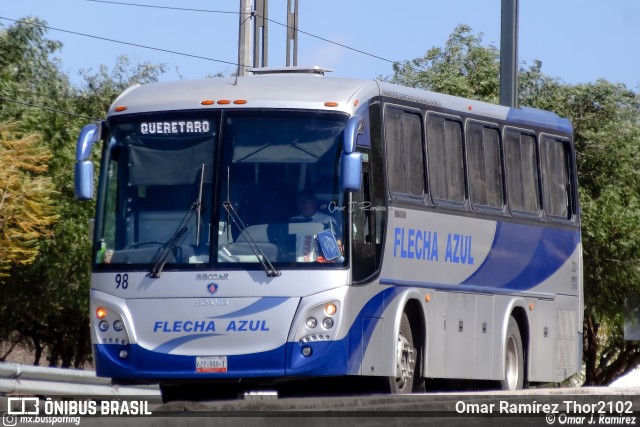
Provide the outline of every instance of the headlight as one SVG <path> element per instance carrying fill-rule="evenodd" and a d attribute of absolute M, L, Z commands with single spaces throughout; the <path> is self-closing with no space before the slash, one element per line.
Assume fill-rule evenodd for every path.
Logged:
<path fill-rule="evenodd" d="M 119 332 L 123 330 L 124 326 L 123 322 L 120 320 L 116 320 L 115 322 L 114 320 L 113 326 L 114 330 Z"/>
<path fill-rule="evenodd" d="M 314 306 L 305 311 L 302 319 L 305 319 L 298 327 L 294 340 L 302 344 L 317 342 L 328 341 L 334 340 L 337 330 L 337 326 L 339 323 L 339 302 L 335 300 L 331 300 Z"/>
<path fill-rule="evenodd" d="M 330 329 L 333 327 L 334 323 L 332 318 L 328 318 L 328 317 L 324 319 L 323 318 L 322 326 L 326 329 Z"/>
<path fill-rule="evenodd" d="M 306 324 L 307 328 L 312 329 L 314 329 L 317 325 L 317 321 L 314 317 L 310 317 L 306 320 Z"/>

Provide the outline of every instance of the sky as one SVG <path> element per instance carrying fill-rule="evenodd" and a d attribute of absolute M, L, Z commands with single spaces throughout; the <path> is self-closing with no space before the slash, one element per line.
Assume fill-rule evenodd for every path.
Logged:
<path fill-rule="evenodd" d="M 63 42 L 63 50 L 58 54 L 64 70 L 74 83 L 81 83 L 80 70 L 96 72 L 104 64 L 111 70 L 119 55 L 126 55 L 132 63 L 166 64 L 167 70 L 160 80 L 194 79 L 221 73 L 229 75 L 236 71 L 240 0 L 115 0 L 108 2 L 92 0 L 5 0 L 0 3 L 0 25 L 6 27 L 22 17 L 36 16 L 46 21 L 50 28 L 46 37 Z M 420 58 L 432 47 L 442 47 L 458 24 L 471 26 L 473 34 L 482 35 L 483 45 L 500 47 L 500 16 L 501 0 L 299 0 L 298 26 L 301 31 L 298 41 L 298 65 L 330 68 L 333 76 L 371 79 L 393 75 L 392 62 Z M 629 89 L 640 90 L 640 56 L 636 47 L 640 25 L 640 3 L 636 0 L 520 0 L 518 57 L 521 64 L 531 65 L 535 59 L 542 61 L 542 72 L 570 84 L 587 83 L 602 79 L 626 84 Z M 286 0 L 270 0 L 269 8 L 268 66 L 286 65 Z M 191 8 L 200 11 L 186 11 L 166 8 Z M 139 45 L 135 46 L 102 39 L 108 39 Z M 142 7 L 138 5 L 160 6 L 165 8 Z"/>

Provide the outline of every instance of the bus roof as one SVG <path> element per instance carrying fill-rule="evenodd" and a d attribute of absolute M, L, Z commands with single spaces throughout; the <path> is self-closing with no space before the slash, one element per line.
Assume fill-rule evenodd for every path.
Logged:
<path fill-rule="evenodd" d="M 327 78 L 317 74 L 287 74 L 256 75 L 236 78 L 216 78 L 154 83 L 134 86 L 128 89 L 115 100 L 109 111 L 109 116 L 118 115 L 114 108 L 121 106 L 128 107 L 123 113 L 134 113 L 154 111 L 169 111 L 208 108 L 201 101 L 211 100 L 216 102 L 209 108 L 299 108 L 343 111 L 352 114 L 355 108 L 353 97 L 357 94 L 361 96 L 368 92 L 374 97 L 379 93 L 375 80 L 362 80 L 338 78 Z M 235 100 L 247 103 L 234 104 Z"/>
<path fill-rule="evenodd" d="M 235 78 L 216 78 L 153 83 L 133 86 L 122 93 L 113 103 L 108 113 L 109 117 L 123 114 L 213 108 L 294 108 L 340 111 L 353 115 L 358 106 L 370 99 L 381 95 L 387 99 L 414 103 L 418 105 L 435 107 L 453 113 L 478 115 L 484 118 L 510 122 L 514 125 L 520 124 L 571 133 L 572 127 L 569 121 L 549 111 L 527 108 L 516 109 L 474 100 L 378 81 L 327 77 L 317 73 L 275 72 Z M 209 105 L 203 104 L 203 101 L 214 101 Z M 119 113 L 117 107 L 127 107 Z"/>

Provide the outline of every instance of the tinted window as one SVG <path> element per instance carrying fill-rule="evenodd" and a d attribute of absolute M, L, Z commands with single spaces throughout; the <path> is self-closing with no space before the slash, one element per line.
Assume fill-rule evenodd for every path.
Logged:
<path fill-rule="evenodd" d="M 494 207 L 503 207 L 502 173 L 500 154 L 499 134 L 497 129 L 489 128 L 479 124 L 470 124 L 466 137 L 468 160 L 468 173 L 470 200 L 475 205 Z"/>
<path fill-rule="evenodd" d="M 544 203 L 545 209 L 548 215 L 559 217 L 568 218 L 570 213 L 569 206 L 569 194 L 570 190 L 568 158 L 565 146 L 563 142 L 549 137 L 543 137 L 541 146 L 542 168 L 544 188 Z"/>
<path fill-rule="evenodd" d="M 509 203 L 512 210 L 537 213 L 540 207 L 538 188 L 537 158 L 535 146 L 535 139 L 531 136 L 512 131 L 508 131 L 506 135 L 505 148 L 506 177 Z"/>
<path fill-rule="evenodd" d="M 384 120 L 388 158 L 387 166 L 390 183 L 390 189 L 392 193 L 420 197 L 424 195 L 424 177 L 423 142 L 421 120 L 419 115 L 394 108 L 387 108 Z"/>
<path fill-rule="evenodd" d="M 428 176 L 430 182 L 431 192 L 434 199 L 446 200 L 458 202 L 463 202 L 465 197 L 464 184 L 464 171 L 461 123 L 439 116 L 429 114 L 427 128 L 427 146 L 429 171 Z"/>

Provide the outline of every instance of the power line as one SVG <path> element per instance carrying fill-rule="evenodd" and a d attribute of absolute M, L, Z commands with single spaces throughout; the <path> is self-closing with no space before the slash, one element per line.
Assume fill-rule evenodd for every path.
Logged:
<path fill-rule="evenodd" d="M 126 45 L 147 49 L 189 57 L 199 59 L 227 64 L 236 66 L 243 65 L 234 62 L 185 53 L 162 48 L 153 47 L 130 42 L 123 41 L 99 36 L 91 35 L 74 31 L 62 29 L 41 24 L 28 23 L 21 20 L 17 20 L 0 16 L 0 19 L 11 21 L 16 23 L 21 22 L 30 25 L 70 34 L 116 43 Z"/>
<path fill-rule="evenodd" d="M 341 47 L 368 56 L 384 61 L 391 63 L 395 63 L 399 61 L 390 60 L 371 53 L 354 48 L 319 36 L 313 34 L 287 25 L 269 18 L 263 17 L 257 14 L 256 15 L 272 23 L 280 25 L 289 29 L 292 29 L 301 33 L 309 36 Z"/>
<path fill-rule="evenodd" d="M 252 13 L 252 16 L 261 18 L 273 23 L 317 39 L 352 51 L 384 61 L 392 64 L 398 62 L 343 44 L 328 39 L 290 26 L 275 20 L 268 18 L 256 13 Z M 162 6 L 124 2 L 119 2 L 107 0 L 84 0 L 91 2 L 140 7 L 184 11 L 210 13 L 240 14 L 240 12 L 200 9 L 186 8 Z"/>
<path fill-rule="evenodd" d="M 102 120 L 99 118 L 93 117 L 61 110 L 42 106 L 29 103 L 26 102 L 4 97 L 5 96 L 0 95 L 0 100 L 2 100 L 18 104 L 51 112 L 58 113 L 66 115 L 93 120 Z"/>
<path fill-rule="evenodd" d="M 202 12 L 209 13 L 234 14 L 240 14 L 236 11 L 231 11 L 211 10 L 203 9 L 183 8 L 166 6 L 150 5 L 136 3 L 120 2 L 104 0 L 84 0 L 91 2 L 112 4 L 121 5 L 140 7 L 151 8 L 164 9 L 182 11 Z"/>

